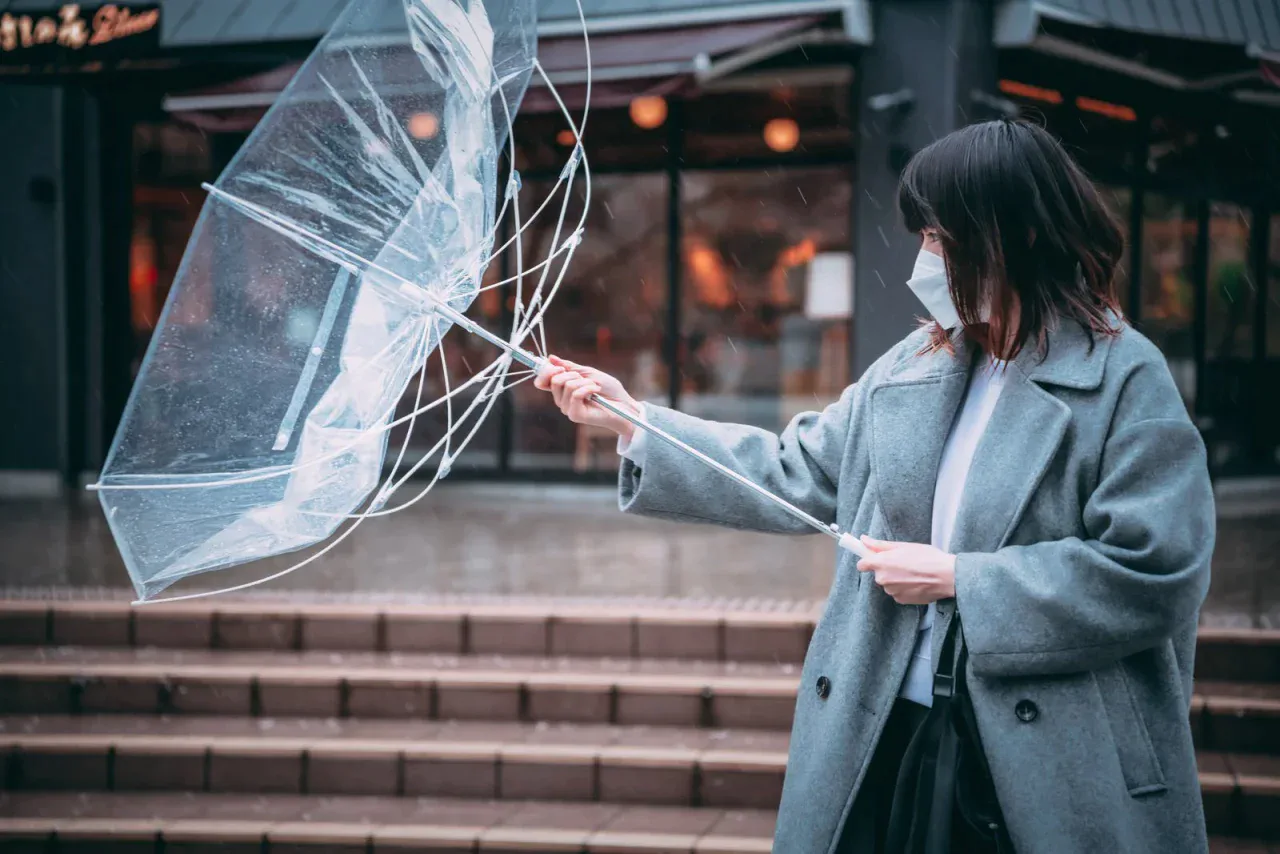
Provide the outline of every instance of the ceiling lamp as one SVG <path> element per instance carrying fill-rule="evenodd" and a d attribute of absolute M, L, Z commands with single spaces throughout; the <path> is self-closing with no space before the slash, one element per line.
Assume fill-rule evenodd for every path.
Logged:
<path fill-rule="evenodd" d="M 798 144 L 800 132 L 798 125 L 792 118 L 776 118 L 766 123 L 763 132 L 764 141 L 769 148 L 777 152 L 789 152 L 795 149 Z"/>
<path fill-rule="evenodd" d="M 629 110 L 630 116 L 635 125 L 642 129 L 650 130 L 661 126 L 666 120 L 668 113 L 667 103 L 663 97 L 654 95 L 646 95 L 631 99 Z"/>
<path fill-rule="evenodd" d="M 440 123 L 437 116 L 429 112 L 423 112 L 412 115 L 407 126 L 411 136 L 419 140 L 427 140 L 435 137 L 439 131 Z"/>

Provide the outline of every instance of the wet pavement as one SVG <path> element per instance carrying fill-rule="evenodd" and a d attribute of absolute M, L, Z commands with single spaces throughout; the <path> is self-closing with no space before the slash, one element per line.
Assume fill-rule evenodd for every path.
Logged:
<path fill-rule="evenodd" d="M 785 602 L 800 605 L 824 598 L 834 568 L 834 545 L 825 537 L 776 537 L 637 518 L 618 513 L 614 491 L 606 487 L 449 483 L 406 512 L 369 521 L 328 554 L 296 572 L 254 591 L 257 596 L 308 599 L 435 601 L 442 598 L 539 597 L 679 599 L 775 607 Z M 0 595 L 46 597 L 129 596 L 130 582 L 95 499 L 86 495 L 68 499 L 0 500 Z M 1280 628 L 1280 504 L 1273 495 L 1244 493 L 1222 499 L 1213 582 L 1202 620 L 1207 624 Z M 168 593 L 184 593 L 239 584 L 288 567 L 301 557 L 293 555 L 208 574 L 174 586 Z"/>

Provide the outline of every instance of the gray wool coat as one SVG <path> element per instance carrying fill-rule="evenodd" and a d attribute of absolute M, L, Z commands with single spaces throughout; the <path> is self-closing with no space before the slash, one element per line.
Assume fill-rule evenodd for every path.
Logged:
<path fill-rule="evenodd" d="M 970 469 L 951 544 L 956 555 L 956 598 L 938 603 L 933 660 L 952 616 L 960 611 L 970 652 L 968 680 L 979 729 L 1015 848 L 1021 854 L 1179 854 L 1208 851 L 1188 714 L 1198 613 L 1207 590 L 1216 514 L 1202 440 L 1188 416 L 1160 352 L 1132 328 L 1095 341 L 1079 326 L 1064 324 L 1051 334 L 1045 358 L 1032 346 L 1016 359 Z M 935 477 L 946 436 L 964 395 L 973 357 L 968 349 L 919 356 L 924 334 L 919 330 L 897 345 L 824 412 L 799 415 L 780 436 L 757 428 L 714 423 L 654 406 L 649 420 L 813 513 L 859 535 L 929 543 Z M 803 666 L 774 850 L 788 854 L 836 853 L 843 824 L 907 669 L 923 608 L 897 604 L 842 551 L 829 597 Z M 620 503 L 625 512 L 789 535 L 809 532 L 801 523 L 661 442 L 648 444 L 643 471 L 625 460 L 620 475 Z M 826 699 L 814 688 L 820 676 L 831 680 Z"/>

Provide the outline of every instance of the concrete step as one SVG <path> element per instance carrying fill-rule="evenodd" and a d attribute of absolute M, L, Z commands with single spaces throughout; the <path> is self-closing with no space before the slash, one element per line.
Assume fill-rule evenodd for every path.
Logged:
<path fill-rule="evenodd" d="M 511 854 L 532 851 L 563 854 L 742 854 L 770 852 L 774 814 L 768 811 L 640 807 L 525 802 L 482 802 L 416 799 L 297 796 L 204 795 L 197 799 L 176 793 L 108 794 L 87 792 L 33 793 L 0 793 L 0 848 L 12 854 L 288 854 L 377 854 L 384 852 L 429 851 L 439 854 Z M 1262 840 L 1227 836 L 1210 836 L 1210 854 L 1276 854 L 1280 847 Z"/>
<path fill-rule="evenodd" d="M 1217 751 L 1243 753 L 1272 753 L 1280 755 L 1280 684 L 1210 681 L 1196 681 L 1192 713 L 1193 734 L 1199 747 Z"/>
<path fill-rule="evenodd" d="M 810 609 L 740 610 L 699 609 L 638 604 L 586 605 L 570 600 L 534 605 L 346 605 L 225 600 L 136 607 L 122 601 L 58 602 L 0 600 L 0 645 L 56 645 L 244 650 L 380 651 L 631 658 L 800 663 L 803 659 L 816 617 Z"/>
<path fill-rule="evenodd" d="M 178 721 L 129 716 L 0 718 L 0 772 L 8 790 L 162 791 L 468 798 L 488 800 L 533 799 L 670 806 L 777 808 L 785 769 L 787 737 L 784 733 L 574 725 L 419 723 L 407 728 L 391 721 L 252 720 L 231 718 L 191 718 Z"/>
<path fill-rule="evenodd" d="M 1280 683 L 1280 630 L 1254 629 L 1201 628 L 1198 637 L 1195 667 L 1197 679 L 1263 683 Z"/>
<path fill-rule="evenodd" d="M 0 749 L 8 792 L 66 790 L 232 794 L 469 798 L 483 801 L 540 798 L 568 802 L 769 809 L 777 807 L 786 762 L 785 736 L 771 732 L 710 734 L 699 730 L 506 724 L 418 724 L 394 736 L 389 722 L 282 720 L 253 732 L 255 721 L 215 718 L 156 721 L 144 717 L 4 718 Z M 1209 831 L 1249 838 L 1280 839 L 1280 757 L 1203 751 L 1197 757 Z"/>
<path fill-rule="evenodd" d="M 512 854 L 533 851 L 560 854 L 736 854 L 770 851 L 774 814 L 767 811 L 641 807 L 537 802 L 477 802 L 436 799 L 325 797 L 278 795 L 187 795 L 167 793 L 132 794 L 68 792 L 64 793 L 0 793 L 0 844 L 6 852 L 110 854 L 358 854 L 428 850 L 437 854 Z"/>
<path fill-rule="evenodd" d="M 72 601 L 0 600 L 0 646 L 151 647 L 177 649 L 438 653 L 469 655 L 565 656 L 789 663 L 801 663 L 818 614 L 815 610 L 772 603 L 774 609 L 659 607 L 650 602 L 587 604 L 571 599 L 532 604 L 454 604 L 422 605 L 299 603 L 225 599 L 138 607 L 122 601 Z M 1280 630 L 1202 628 L 1197 651 L 1197 678 L 1242 682 L 1280 682 Z"/>
<path fill-rule="evenodd" d="M 1210 833 L 1254 840 L 1280 841 L 1280 757 L 1272 755 L 1224 753 L 1201 751 L 1196 754 L 1207 822 Z"/>
<path fill-rule="evenodd" d="M 720 728 L 789 729 L 798 678 L 793 665 L 739 665 L 735 663 L 504 657 L 188 651 L 60 648 L 52 650 L 0 648 L 0 714 L 66 714 L 101 713 L 410 718 L 440 720 L 554 721 Z"/>

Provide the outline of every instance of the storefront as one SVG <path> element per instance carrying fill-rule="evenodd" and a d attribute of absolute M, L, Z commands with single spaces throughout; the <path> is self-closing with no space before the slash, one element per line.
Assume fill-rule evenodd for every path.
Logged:
<path fill-rule="evenodd" d="M 1218 33 L 1203 24 L 1093 18 L 1067 2 L 989 4 L 970 0 L 883 0 L 873 2 L 703 3 L 656 12 L 639 2 L 597 3 L 590 9 L 597 84 L 585 143 L 594 178 L 586 236 L 546 325 L 552 350 L 615 373 L 638 395 L 704 416 L 780 428 L 794 413 L 829 403 L 919 312 L 902 286 L 916 248 L 896 224 L 892 187 L 904 158 L 947 128 L 990 115 L 1038 116 L 1079 154 L 1127 226 L 1130 250 L 1121 291 L 1130 318 L 1161 346 L 1224 476 L 1269 474 L 1280 467 L 1280 406 L 1266 390 L 1280 387 L 1280 188 L 1277 184 L 1280 90 L 1270 84 L 1280 31 L 1242 21 L 1238 39 L 1215 10 Z M 73 472 L 95 468 L 122 405 L 203 200 L 200 183 L 215 178 L 341 3 L 198 4 L 190 0 L 155 6 L 158 35 L 141 68 L 115 57 L 92 78 L 63 69 L 56 81 L 86 102 L 80 121 L 101 134 L 82 186 L 97 217 L 61 216 L 57 240 L 81 241 L 87 258 L 58 309 L 66 334 L 59 364 L 86 366 L 77 379 L 57 383 L 63 437 L 57 468 Z M 610 439 L 567 423 L 528 385 L 514 388 L 454 468 L 460 474 L 499 478 L 609 478 L 617 462 Z M 518 168 L 530 201 L 552 184 L 574 140 L 543 92 L 533 89 L 516 126 Z M 541 60 L 571 97 L 579 96 L 582 64 L 569 2 L 544 3 Z M 471 311 L 498 329 L 511 317 L 513 294 L 495 289 Z M 490 360 L 481 343 L 458 340 L 453 371 Z M 526 253 L 536 258 L 552 240 L 548 229 L 527 232 Z M 510 257 L 495 258 L 490 280 L 510 275 Z M 439 364 L 431 363 L 425 382 L 443 388 Z M 437 431 L 419 423 L 422 446 Z"/>

